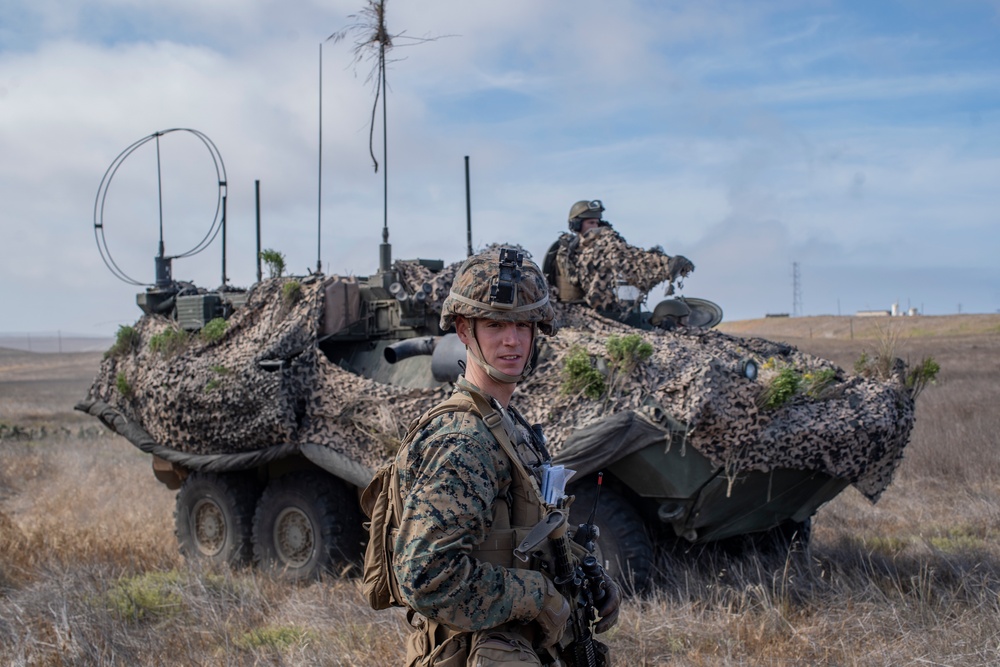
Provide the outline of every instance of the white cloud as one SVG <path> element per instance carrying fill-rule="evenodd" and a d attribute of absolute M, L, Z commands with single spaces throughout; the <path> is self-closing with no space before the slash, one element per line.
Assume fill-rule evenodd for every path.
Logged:
<path fill-rule="evenodd" d="M 742 3 L 471 2 L 442 0 L 414 3 L 389 2 L 389 30 L 437 40 L 397 49 L 389 74 L 389 208 L 394 255 L 458 259 L 465 253 L 464 155 L 470 155 L 475 244 L 517 240 L 539 257 L 564 226 L 568 205 L 580 198 L 604 198 L 616 227 L 633 243 L 687 255 L 698 267 L 684 291 L 720 301 L 731 318 L 790 309 L 790 262 L 801 262 L 807 314 L 907 297 L 948 307 L 954 293 L 965 294 L 964 310 L 994 311 L 1000 304 L 996 263 L 999 159 L 997 79 L 996 24 L 969 25 L 964 43 L 951 43 L 933 22 L 916 29 L 880 24 L 878 15 L 837 3 L 746 5 Z M 210 136 L 226 161 L 229 200 L 228 274 L 239 285 L 254 280 L 254 181 L 261 180 L 264 247 L 278 247 L 296 272 L 316 263 L 318 44 L 361 8 L 361 0 L 221 3 L 109 1 L 81 4 L 18 0 L 0 11 L 0 233 L 3 251 L 0 280 L 18 287 L 0 295 L 1 330 L 90 329 L 135 319 L 134 288 L 118 283 L 100 262 L 93 236 L 94 197 L 103 172 L 123 148 L 157 130 L 189 126 Z M 367 150 L 372 97 L 365 65 L 352 69 L 349 44 L 324 44 L 323 262 L 328 271 L 365 274 L 375 267 L 382 220 L 382 174 L 373 174 Z M 157 220 L 150 154 L 138 154 L 122 167 L 108 201 L 109 239 L 116 260 L 151 279 Z M 171 135 L 163 140 L 167 243 L 182 250 L 203 235 L 215 203 L 207 154 Z M 177 261 L 174 274 L 214 288 L 220 277 L 218 244 L 196 258 Z"/>

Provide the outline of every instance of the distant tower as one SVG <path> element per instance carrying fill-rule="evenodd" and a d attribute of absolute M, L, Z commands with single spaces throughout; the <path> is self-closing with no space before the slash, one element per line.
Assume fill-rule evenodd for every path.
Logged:
<path fill-rule="evenodd" d="M 793 262 L 792 265 L 793 291 L 793 307 L 792 312 L 793 316 L 802 316 L 802 305 L 801 282 L 800 271 L 798 262 Z"/>

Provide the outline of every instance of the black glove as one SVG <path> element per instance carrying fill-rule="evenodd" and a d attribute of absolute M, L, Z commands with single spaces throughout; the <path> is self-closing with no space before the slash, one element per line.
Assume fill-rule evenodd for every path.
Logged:
<path fill-rule="evenodd" d="M 605 632 L 610 629 L 617 623 L 622 596 L 620 586 L 602 569 L 601 575 L 603 579 L 602 586 L 604 594 L 600 599 L 595 601 L 595 609 L 601 620 L 594 626 L 594 631 L 599 634 Z"/>
<path fill-rule="evenodd" d="M 678 255 L 669 258 L 667 265 L 668 270 L 671 280 L 689 275 L 695 268 L 694 264 L 684 256 Z"/>

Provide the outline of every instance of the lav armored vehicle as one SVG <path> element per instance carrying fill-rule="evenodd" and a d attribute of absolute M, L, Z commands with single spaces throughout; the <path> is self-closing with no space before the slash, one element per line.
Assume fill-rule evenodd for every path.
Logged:
<path fill-rule="evenodd" d="M 176 536 L 184 556 L 236 563 L 255 561 L 297 579 L 357 561 L 365 539 L 357 499 L 376 467 L 393 455 L 409 421 L 447 395 L 465 352 L 455 335 L 438 329 L 438 310 L 456 265 L 419 260 L 388 263 L 368 278 L 313 275 L 265 279 L 246 291 L 208 291 L 178 283 L 139 294 L 143 314 L 134 327 L 123 327 L 87 397 L 78 405 L 151 456 L 155 478 L 177 492 Z M 581 520 L 594 509 L 597 472 L 605 479 L 597 508 L 601 555 L 611 571 L 640 587 L 649 579 L 655 541 L 667 538 L 702 543 L 750 533 L 804 534 L 815 511 L 852 483 L 874 501 L 890 481 L 912 426 L 913 403 L 900 381 L 857 377 L 786 345 L 729 336 L 705 327 L 639 330 L 589 312 L 582 306 L 559 306 L 562 331 L 541 343 L 536 372 L 520 386 L 515 399 L 529 418 L 544 425 L 556 461 L 576 471 L 571 491 L 577 495 L 573 518 Z M 569 358 L 583 359 L 605 388 L 572 387 Z M 607 347 L 615 340 L 646 343 L 649 354 L 624 365 Z M 797 377 L 813 386 L 771 404 L 775 379 Z"/>
<path fill-rule="evenodd" d="M 177 490 L 175 520 L 180 551 L 187 557 L 234 564 L 255 562 L 296 580 L 343 569 L 361 558 L 365 537 L 358 497 L 377 467 L 394 455 L 408 423 L 448 394 L 466 353 L 454 334 L 439 330 L 439 311 L 459 264 L 435 260 L 394 261 L 385 233 L 376 272 L 366 277 L 272 275 L 249 288 L 208 290 L 173 279 L 161 236 L 155 283 L 136 296 L 142 314 L 134 326 L 121 327 L 86 398 L 77 405 L 150 456 L 155 480 Z M 913 400 L 900 364 L 883 363 L 884 376 L 854 375 L 792 347 L 756 338 L 736 338 L 714 330 L 722 311 L 709 301 L 674 299 L 645 314 L 637 302 L 628 323 L 603 317 L 581 305 L 556 304 L 560 333 L 540 341 L 534 374 L 519 385 L 514 399 L 527 418 L 542 425 L 556 462 L 576 471 L 568 491 L 577 496 L 570 518 L 579 524 L 593 511 L 600 530 L 599 555 L 609 571 L 639 589 L 649 580 L 655 544 L 667 540 L 699 545 L 745 534 L 808 538 L 809 521 L 818 508 L 851 484 L 874 502 L 890 482 L 913 425 Z M 99 246 L 104 233 L 102 195 L 120 163 L 117 159 L 102 182 L 94 217 Z M 682 311 L 690 315 L 685 323 L 669 316 Z"/>

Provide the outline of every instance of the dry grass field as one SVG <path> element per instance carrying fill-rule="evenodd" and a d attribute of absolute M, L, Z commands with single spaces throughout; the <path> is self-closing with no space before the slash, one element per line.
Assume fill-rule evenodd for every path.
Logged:
<path fill-rule="evenodd" d="M 619 665 L 1000 665 L 1000 316 L 883 319 L 877 324 L 857 318 L 803 318 L 726 323 L 723 330 L 787 341 L 850 369 L 861 352 L 879 344 L 872 327 L 894 325 L 899 355 L 914 361 L 930 354 L 941 364 L 939 379 L 918 398 L 916 431 L 895 481 L 875 507 L 850 488 L 816 514 L 811 550 L 788 558 L 733 554 L 709 549 L 662 553 L 655 590 L 625 603 L 619 626 L 606 636 Z M 41 355 L 0 350 L 0 665 L 400 665 L 404 627 L 400 613 L 368 610 L 354 578 L 342 577 L 304 585 L 285 585 L 253 570 L 207 570 L 186 563 L 177 555 L 172 518 L 174 495 L 152 477 L 149 457 L 71 409 L 87 388 L 100 359 L 100 354 Z"/>

